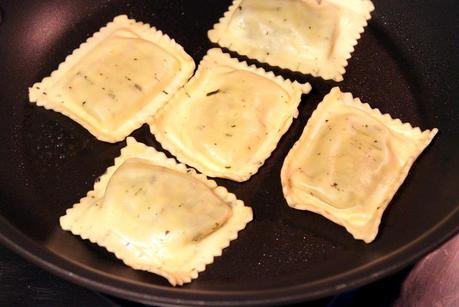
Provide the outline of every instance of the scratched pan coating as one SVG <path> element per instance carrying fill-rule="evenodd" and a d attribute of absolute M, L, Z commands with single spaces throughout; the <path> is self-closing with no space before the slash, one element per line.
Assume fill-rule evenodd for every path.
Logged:
<path fill-rule="evenodd" d="M 407 179 L 385 212 L 377 239 L 370 246 L 355 240 L 342 228 L 318 215 L 289 208 L 282 195 L 279 174 L 282 163 L 289 149 L 299 137 L 307 120 L 324 95 L 336 84 L 278 69 L 273 70 L 287 78 L 311 82 L 314 90 L 300 102 L 300 114 L 267 162 L 251 180 L 242 184 L 221 180 L 217 180 L 253 208 L 255 219 L 197 280 L 182 287 L 172 288 L 162 277 L 130 269 L 103 249 L 61 230 L 57 219 L 92 187 L 94 181 L 117 156 L 124 143 L 111 144 L 100 142 L 73 121 L 57 113 L 28 104 L 27 87 L 46 76 L 74 49 L 113 17 L 122 14 L 153 25 L 178 41 L 198 62 L 211 46 L 205 34 L 226 9 L 230 1 L 204 0 L 185 1 L 74 1 L 1 1 L 0 51 L 0 236 L 6 245 L 37 264 L 73 282 L 114 295 L 145 303 L 168 304 L 273 304 L 307 300 L 348 290 L 376 280 L 405 266 L 431 250 L 458 230 L 459 170 L 459 43 L 458 1 L 420 1 L 375 0 L 376 11 L 351 60 L 341 87 L 384 112 L 425 129 L 437 127 L 440 133 L 415 164 Z M 145 126 L 132 133 L 138 140 L 161 149 Z"/>

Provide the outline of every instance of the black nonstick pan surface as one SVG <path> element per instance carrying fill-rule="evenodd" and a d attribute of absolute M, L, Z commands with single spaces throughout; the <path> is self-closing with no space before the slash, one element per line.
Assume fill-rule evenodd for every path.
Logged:
<path fill-rule="evenodd" d="M 41 1 L 1 0 L 0 34 L 0 240 L 26 258 L 68 280 L 106 293 L 141 302 L 159 304 L 275 304 L 307 300 L 341 292 L 366 284 L 402 268 L 434 248 L 456 232 L 459 225 L 459 1 L 375 0 L 376 11 L 354 53 L 343 82 L 339 86 L 384 112 L 425 129 L 436 127 L 441 131 L 416 163 L 384 215 L 377 239 L 370 245 L 354 240 L 344 229 L 318 215 L 289 208 L 283 198 L 279 176 L 282 163 L 288 151 L 300 135 L 313 110 L 335 83 L 274 68 L 275 72 L 288 78 L 312 83 L 313 93 L 302 98 L 300 114 L 267 162 L 251 180 L 242 184 L 221 180 L 217 180 L 253 208 L 255 218 L 232 244 L 194 282 L 174 289 L 161 277 L 145 272 L 132 270 L 103 249 L 61 230 L 57 219 L 85 194 L 118 154 L 125 142 L 111 144 L 98 141 L 79 125 L 64 116 L 28 103 L 28 87 L 51 73 L 69 53 L 115 16 L 121 14 L 152 24 L 179 42 L 198 63 L 212 45 L 205 34 L 224 12 L 231 2 L 220 0 L 133 1 L 45 0 Z M 145 126 L 133 133 L 138 141 L 162 149 Z"/>

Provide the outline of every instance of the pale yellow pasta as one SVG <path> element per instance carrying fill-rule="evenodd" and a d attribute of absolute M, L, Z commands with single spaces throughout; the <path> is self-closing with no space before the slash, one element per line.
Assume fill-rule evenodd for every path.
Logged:
<path fill-rule="evenodd" d="M 370 14 L 374 7 L 371 0 L 235 0 L 226 13 L 208 34 L 209 39 L 213 42 L 247 56 L 269 64 L 315 76 L 341 81 L 349 58 L 367 22 L 371 18 Z"/>
<path fill-rule="evenodd" d="M 116 17 L 113 21 L 96 33 L 71 54 L 50 76 L 35 84 L 29 90 L 30 101 L 68 116 L 80 124 L 100 140 L 110 142 L 120 141 L 148 120 L 193 73 L 195 66 L 193 59 L 176 43 L 167 36 L 146 24 L 134 21 L 123 15 Z"/>
<path fill-rule="evenodd" d="M 204 271 L 206 265 L 212 263 L 215 256 L 219 256 L 230 243 L 252 218 L 252 210 L 224 188 L 180 164 L 152 148 L 139 143 L 129 136 L 127 143 L 121 154 L 88 194 L 70 209 L 59 219 L 62 228 L 104 247 L 129 266 L 135 269 L 144 270 L 163 276 L 173 285 L 182 285 L 197 277 L 199 272 Z"/>
<path fill-rule="evenodd" d="M 342 93 L 338 88 L 334 88 L 319 105 L 308 122 L 301 137 L 290 151 L 282 167 L 281 178 L 284 195 L 289 205 L 294 208 L 316 212 L 343 226 L 356 238 L 369 243 L 376 237 L 383 212 L 406 177 L 413 163 L 437 133 L 437 129 L 422 131 L 380 112 L 361 102 L 358 98 L 354 99 L 350 93 Z"/>
<path fill-rule="evenodd" d="M 150 124 L 151 130 L 159 142 L 182 162 L 194 167 L 207 176 L 228 178 L 237 181 L 245 181 L 257 171 L 275 148 L 279 140 L 289 127 L 293 119 L 298 114 L 297 107 L 300 102 L 302 93 L 310 91 L 310 84 L 301 85 L 296 82 L 291 82 L 232 58 L 217 49 L 211 49 L 201 63 L 195 75 L 157 115 Z"/>

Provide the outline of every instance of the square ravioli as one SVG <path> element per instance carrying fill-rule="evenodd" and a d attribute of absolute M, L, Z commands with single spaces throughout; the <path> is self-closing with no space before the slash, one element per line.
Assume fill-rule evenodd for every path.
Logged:
<path fill-rule="evenodd" d="M 311 88 L 309 84 L 301 84 L 287 80 L 258 68 L 232 58 L 218 49 L 211 49 L 201 62 L 195 75 L 154 118 L 150 124 L 151 130 L 159 142 L 182 162 L 191 166 L 208 176 L 225 178 L 237 181 L 244 181 L 250 178 L 271 154 L 281 137 L 288 129 L 293 119 L 298 113 L 297 108 L 303 92 L 309 92 Z"/>
<path fill-rule="evenodd" d="M 358 98 L 354 99 L 350 93 L 342 93 L 339 88 L 334 88 L 319 105 L 309 120 L 302 135 L 288 154 L 281 171 L 281 180 L 284 194 L 289 206 L 296 209 L 313 211 L 344 227 L 357 239 L 370 243 L 376 237 L 383 212 L 406 177 L 414 161 L 429 144 L 438 131 L 437 129 L 423 131 L 397 119 L 393 119 L 387 114 L 383 115 L 378 110 L 360 102 Z"/>
<path fill-rule="evenodd" d="M 100 140 L 108 142 L 120 141 L 147 121 L 170 97 L 173 93 L 187 81 L 194 71 L 195 65 L 193 59 L 184 51 L 182 47 L 156 29 L 122 15 L 117 17 L 96 33 L 71 54 L 50 76 L 35 84 L 29 90 L 29 99 L 38 105 L 62 113 L 80 124 Z"/>
<path fill-rule="evenodd" d="M 94 188 L 59 220 L 62 228 L 104 247 L 127 265 L 135 269 L 148 271 L 165 277 L 174 286 L 189 282 L 197 277 L 199 272 L 204 271 L 206 265 L 212 263 L 215 256 L 221 255 L 222 251 L 252 219 L 252 210 L 224 188 L 182 164 L 178 164 L 153 148 L 137 142 L 133 138 L 129 137 L 114 165 L 108 168 L 105 174 L 95 183 Z"/>
<path fill-rule="evenodd" d="M 208 34 L 209 39 L 213 42 L 247 56 L 275 66 L 338 81 L 342 80 L 348 60 L 367 22 L 371 18 L 370 14 L 375 8 L 370 0 L 235 0 L 226 13 Z"/>

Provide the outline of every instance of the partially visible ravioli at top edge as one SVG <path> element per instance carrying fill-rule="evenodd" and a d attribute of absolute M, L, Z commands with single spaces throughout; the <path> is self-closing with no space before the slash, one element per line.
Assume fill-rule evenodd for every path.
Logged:
<path fill-rule="evenodd" d="M 344 1 L 334 0 L 235 0 L 226 13 L 208 34 L 210 40 L 215 43 L 247 56 L 266 63 L 299 72 L 337 81 L 342 81 L 349 58 L 374 9 L 373 3 L 369 0 L 348 0 Z"/>

